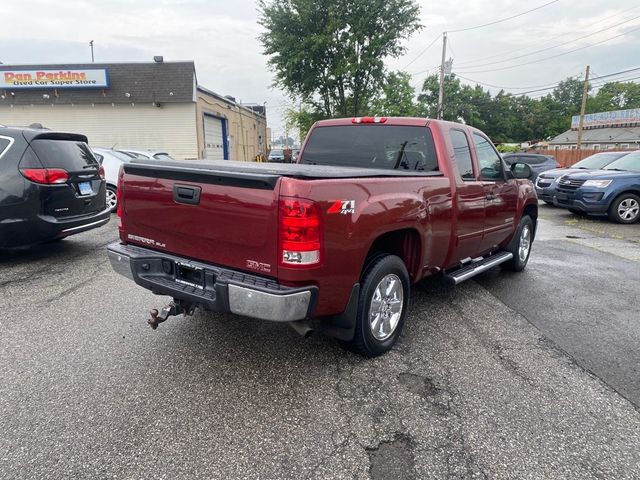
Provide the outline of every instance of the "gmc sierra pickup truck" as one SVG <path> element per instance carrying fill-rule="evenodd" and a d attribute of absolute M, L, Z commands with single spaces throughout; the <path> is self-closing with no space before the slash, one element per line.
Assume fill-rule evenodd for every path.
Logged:
<path fill-rule="evenodd" d="M 118 212 L 120 241 L 107 247 L 113 269 L 156 294 L 172 296 L 174 301 L 159 311 L 153 310 L 149 322 L 153 328 L 172 314 L 191 314 L 196 307 L 278 322 L 287 322 L 302 335 L 316 328 L 336 338 L 351 349 L 365 356 L 378 356 L 391 348 L 399 337 L 407 315 L 411 285 L 428 276 L 439 274 L 447 282 L 454 285 L 497 265 L 520 272 L 527 263 L 536 230 L 538 208 L 534 185 L 527 180 L 528 166 L 516 163 L 508 170 L 488 137 L 475 128 L 450 122 L 413 118 L 364 117 L 317 122 L 309 132 L 297 163 L 280 165 L 223 161 L 131 161 L 120 170 Z"/>

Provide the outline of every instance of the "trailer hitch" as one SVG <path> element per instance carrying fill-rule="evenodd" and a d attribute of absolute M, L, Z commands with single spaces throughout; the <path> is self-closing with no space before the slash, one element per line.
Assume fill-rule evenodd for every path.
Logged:
<path fill-rule="evenodd" d="M 151 318 L 147 320 L 147 322 L 153 330 L 157 329 L 158 325 L 168 319 L 168 317 L 176 315 L 184 314 L 185 317 L 193 315 L 195 309 L 195 305 L 178 300 L 174 300 L 160 310 L 154 309 L 150 310 L 150 314 Z"/>

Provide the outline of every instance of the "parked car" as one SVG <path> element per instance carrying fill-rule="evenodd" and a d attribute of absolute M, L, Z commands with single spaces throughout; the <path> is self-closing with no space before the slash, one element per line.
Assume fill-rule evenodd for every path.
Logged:
<path fill-rule="evenodd" d="M 292 149 L 291 152 L 291 161 L 292 163 L 296 163 L 300 154 L 300 149 Z"/>
<path fill-rule="evenodd" d="M 197 307 L 287 323 L 305 336 L 314 327 L 342 340 L 353 350 L 365 356 L 378 356 L 391 348 L 397 340 L 408 312 L 411 285 L 427 276 L 438 274 L 454 285 L 498 265 L 517 271 L 526 268 L 536 230 L 538 203 L 532 182 L 515 178 L 514 171 L 527 178 L 530 166 L 516 162 L 509 171 L 487 136 L 468 125 L 424 119 L 362 117 L 321 121 L 313 126 L 302 149 L 298 164 L 281 165 L 239 162 L 162 162 L 127 163 L 121 171 L 120 240 L 107 248 L 114 270 L 159 295 L 173 296 L 174 302 L 159 311 L 152 311 L 149 322 L 154 329 L 171 315 L 190 313 Z"/>
<path fill-rule="evenodd" d="M 156 150 L 144 150 L 126 149 L 122 149 L 120 147 L 117 151 L 124 153 L 135 159 L 139 159 L 174 160 L 167 152 Z"/>
<path fill-rule="evenodd" d="M 602 152 L 587 157 L 568 168 L 558 168 L 546 171 L 538 175 L 536 182 L 536 191 L 539 199 L 543 200 L 548 204 L 554 205 L 557 182 L 564 175 L 575 173 L 584 170 L 599 170 L 630 152 Z"/>
<path fill-rule="evenodd" d="M 558 182 L 556 196 L 558 205 L 569 209 L 572 213 L 581 214 L 607 215 L 613 221 L 626 224 L 637 223 L 640 219 L 640 150 L 626 155 L 611 163 L 600 170 L 580 172 L 562 176 Z"/>
<path fill-rule="evenodd" d="M 555 157 L 548 155 L 524 153 L 510 153 L 502 156 L 507 165 L 509 166 L 516 162 L 528 164 L 531 170 L 531 175 L 529 179 L 534 183 L 540 173 L 550 170 L 559 168 L 562 166 L 556 161 Z"/>
<path fill-rule="evenodd" d="M 268 158 L 268 162 L 283 163 L 285 162 L 285 157 L 284 150 L 280 149 L 272 149 L 269 154 Z"/>
<path fill-rule="evenodd" d="M 105 202 L 105 186 L 104 173 L 87 144 L 87 138 L 82 135 L 52 131 L 38 128 L 0 127 L 0 248 L 12 248 L 56 240 L 104 225 L 109 221 L 110 212 Z"/>
<path fill-rule="evenodd" d="M 105 173 L 106 189 L 106 203 L 113 213 L 117 211 L 117 188 L 118 174 L 121 164 L 129 162 L 134 158 L 124 153 L 116 150 L 103 148 L 92 148 L 94 155 L 103 168 Z"/>

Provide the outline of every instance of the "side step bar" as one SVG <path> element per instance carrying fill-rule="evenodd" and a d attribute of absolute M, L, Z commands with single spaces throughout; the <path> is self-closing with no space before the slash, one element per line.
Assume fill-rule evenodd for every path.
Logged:
<path fill-rule="evenodd" d="M 444 283 L 451 285 L 456 285 L 490 269 L 513 258 L 513 254 L 510 252 L 501 252 L 485 258 L 481 260 L 444 275 Z"/>

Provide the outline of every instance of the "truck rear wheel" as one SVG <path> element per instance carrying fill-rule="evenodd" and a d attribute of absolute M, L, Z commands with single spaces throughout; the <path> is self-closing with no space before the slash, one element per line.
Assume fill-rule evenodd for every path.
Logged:
<path fill-rule="evenodd" d="M 507 252 L 511 252 L 513 255 L 513 259 L 500 265 L 504 268 L 513 271 L 522 271 L 527 265 L 531 251 L 534 235 L 534 227 L 532 219 L 528 215 L 524 215 L 521 219 L 520 223 L 514 237 L 506 249 Z"/>
<path fill-rule="evenodd" d="M 409 302 L 410 286 L 409 275 L 403 261 L 395 255 L 382 255 L 374 258 L 367 266 L 362 276 L 354 339 L 347 344 L 348 348 L 355 352 L 367 357 L 375 357 L 381 355 L 391 349 L 396 342 L 400 334 L 406 318 Z"/>

